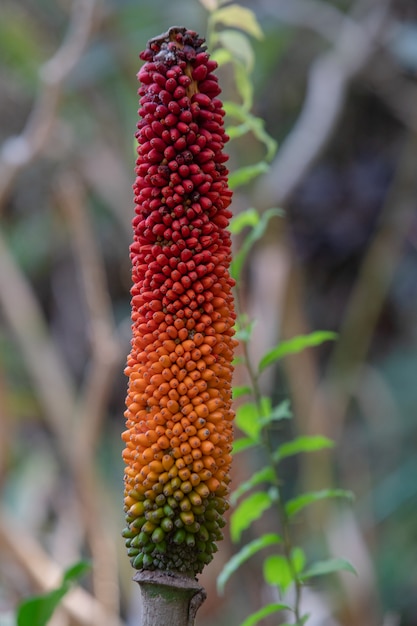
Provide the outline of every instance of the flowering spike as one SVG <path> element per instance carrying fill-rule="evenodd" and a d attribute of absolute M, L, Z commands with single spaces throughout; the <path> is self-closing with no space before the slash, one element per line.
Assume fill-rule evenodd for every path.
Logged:
<path fill-rule="evenodd" d="M 223 146 L 228 139 L 223 127 L 224 110 L 218 97 L 220 90 L 214 71 L 218 64 L 209 59 L 202 37 L 184 28 L 174 27 L 161 36 L 151 39 L 140 57 L 145 62 L 138 75 L 141 84 L 136 167 L 134 237 L 130 250 L 132 265 L 132 346 L 126 370 L 129 381 L 124 439 L 126 528 L 124 534 L 133 568 L 179 571 L 192 576 L 201 571 L 216 550 L 215 542 L 222 538 L 223 514 L 228 507 L 227 500 L 232 441 L 231 383 L 235 316 L 229 267 L 231 259 L 231 238 L 226 228 L 230 217 L 231 192 L 228 188 Z"/>

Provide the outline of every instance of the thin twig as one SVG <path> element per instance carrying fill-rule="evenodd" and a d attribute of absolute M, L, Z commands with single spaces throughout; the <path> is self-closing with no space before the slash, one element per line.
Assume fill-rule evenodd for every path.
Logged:
<path fill-rule="evenodd" d="M 82 423 L 82 445 L 89 450 L 93 449 L 99 432 L 105 408 L 111 388 L 111 380 L 122 356 L 122 347 L 117 336 L 102 255 L 98 246 L 86 205 L 86 198 L 82 183 L 74 172 L 67 172 L 60 175 L 56 184 L 56 198 L 69 223 L 76 260 L 82 281 L 83 293 L 87 307 L 88 323 L 92 354 L 78 409 L 79 419 Z"/>
<path fill-rule="evenodd" d="M 71 455 L 68 445 L 71 434 L 75 393 L 72 377 L 50 335 L 36 296 L 28 281 L 12 256 L 0 231 L 0 308 L 8 325 L 12 330 L 44 409 L 46 419 L 61 445 L 61 453 L 68 464 Z"/>
<path fill-rule="evenodd" d="M 3 145 L 0 151 L 0 211 L 6 199 L 19 172 L 31 162 L 42 150 L 46 144 L 53 128 L 64 83 L 70 73 L 79 61 L 87 44 L 93 25 L 93 20 L 95 0 L 74 0 L 71 12 L 69 25 L 65 39 L 54 55 L 39 69 L 39 93 L 22 132 L 19 136 L 9 138 Z"/>
<path fill-rule="evenodd" d="M 20 528 L 16 520 L 8 519 L 3 510 L 0 514 L 0 546 L 8 552 L 34 585 L 42 592 L 48 591 L 58 586 L 62 579 L 63 572 L 59 565 L 50 559 L 39 543 L 28 534 L 27 527 Z M 110 612 L 86 591 L 77 586 L 65 596 L 62 603 L 63 608 L 70 617 L 75 626 L 125 626 L 116 614 Z"/>
<path fill-rule="evenodd" d="M 96 524 L 101 512 L 100 497 L 102 491 L 94 466 L 94 453 L 111 389 L 111 382 L 122 355 L 122 346 L 117 336 L 107 284 L 103 259 L 98 247 L 86 206 L 86 199 L 82 183 L 74 172 L 67 172 L 59 176 L 56 186 L 56 198 L 68 221 L 82 283 L 87 309 L 92 352 L 91 359 L 77 404 L 76 417 L 76 427 L 74 431 L 75 453 L 76 461 L 74 467 L 77 488 L 82 502 L 82 511 L 95 565 L 93 573 L 94 585 L 98 599 L 112 611 L 116 611 L 119 601 L 117 579 L 117 572 L 114 547 L 102 524 Z"/>
<path fill-rule="evenodd" d="M 257 9 L 264 13 L 270 18 L 272 17 L 284 23 L 311 30 L 332 44 L 337 45 L 340 33 L 343 28 L 347 28 L 352 32 L 356 32 L 359 28 L 356 22 L 347 14 L 341 12 L 334 6 L 320 0 L 292 0 L 289 2 L 286 0 L 258 0 Z"/>
<path fill-rule="evenodd" d="M 262 207 L 276 206 L 286 202 L 313 163 L 321 153 L 331 136 L 344 104 L 348 85 L 364 66 L 376 49 L 387 15 L 387 2 L 383 2 L 380 6 L 373 10 L 368 17 L 361 25 L 353 30 L 349 21 L 345 23 L 332 50 L 323 54 L 312 63 L 308 78 L 307 93 L 300 115 L 291 132 L 282 145 L 268 173 L 259 180 L 256 190 L 256 195 L 260 200 Z"/>

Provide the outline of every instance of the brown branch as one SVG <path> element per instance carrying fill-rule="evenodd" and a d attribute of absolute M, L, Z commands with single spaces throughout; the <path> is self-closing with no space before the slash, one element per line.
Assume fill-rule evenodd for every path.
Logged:
<path fill-rule="evenodd" d="M 329 141 L 343 107 L 348 86 L 352 80 L 364 66 L 376 49 L 386 20 L 388 2 L 383 2 L 374 9 L 363 23 L 353 28 L 350 21 L 345 21 L 333 48 L 322 55 L 312 63 L 308 78 L 306 97 L 299 117 L 290 133 L 282 145 L 268 173 L 260 179 L 256 189 L 256 195 L 260 200 L 262 207 L 274 206 L 285 203 Z"/>
<path fill-rule="evenodd" d="M 72 243 L 81 278 L 87 308 L 92 354 L 85 380 L 77 403 L 74 453 L 75 457 L 74 470 L 77 488 L 82 504 L 82 512 L 95 565 L 93 573 L 95 590 L 98 598 L 110 611 L 115 611 L 119 603 L 117 577 L 116 557 L 113 544 L 102 524 L 96 524 L 101 514 L 101 501 L 102 491 L 94 465 L 94 453 L 112 386 L 111 385 L 115 370 L 121 362 L 122 346 L 117 337 L 106 279 L 104 264 L 88 213 L 83 185 L 74 172 L 60 173 L 55 188 L 56 198 L 69 224 Z"/>
<path fill-rule="evenodd" d="M 286 0 L 258 0 L 258 10 L 262 11 L 270 18 L 272 17 L 284 23 L 311 30 L 332 44 L 337 46 L 340 33 L 343 28 L 348 29 L 352 32 L 356 32 L 359 28 L 356 22 L 348 15 L 340 11 L 334 6 L 320 0 L 292 0 L 289 2 Z"/>
<path fill-rule="evenodd" d="M 90 33 L 92 29 L 95 0 L 74 0 L 71 13 L 69 26 L 63 43 L 53 56 L 39 69 L 39 93 L 22 132 L 19 136 L 9 138 L 3 145 L 0 151 L 0 211 L 5 201 L 15 180 L 21 170 L 25 167 L 42 151 L 48 140 L 55 121 L 59 103 L 65 81 L 70 73 L 79 61 L 87 44 Z"/>
<path fill-rule="evenodd" d="M 356 384 L 360 366 L 365 359 L 369 349 L 377 322 L 400 260 L 405 240 L 414 218 L 415 199 L 417 192 L 417 184 L 415 174 L 415 165 L 417 158 L 417 134 L 410 131 L 406 140 L 394 180 L 392 184 L 381 215 L 379 227 L 362 264 L 359 276 L 348 304 L 340 333 L 340 337 L 328 366 L 327 378 L 335 391 L 333 401 L 334 409 L 339 416 L 337 423 L 342 423 L 352 389 Z"/>
<path fill-rule="evenodd" d="M 8 519 L 3 511 L 0 515 L 0 546 L 7 551 L 40 592 L 45 592 L 57 587 L 62 579 L 63 572 L 59 565 L 50 559 L 38 542 L 28 534 L 27 528 L 20 528 L 16 520 Z M 79 587 L 75 587 L 63 598 L 62 607 L 76 626 L 125 626 L 116 614 L 109 613 L 108 609 L 102 605 L 87 592 Z"/>
<path fill-rule="evenodd" d="M 83 185 L 75 173 L 65 172 L 60 175 L 56 185 L 56 198 L 69 223 L 75 256 L 82 282 L 84 296 L 87 306 L 89 331 L 92 350 L 92 357 L 78 408 L 79 421 L 82 425 L 82 439 L 79 443 L 90 451 L 94 449 L 111 388 L 112 377 L 122 358 L 122 347 L 116 333 L 111 303 L 108 291 L 103 259 L 98 247 L 92 224 L 89 218 Z"/>
<path fill-rule="evenodd" d="M 0 232 L 0 307 L 6 321 L 13 332 L 36 390 L 44 408 L 46 419 L 61 445 L 61 451 L 67 464 L 71 454 L 67 443 L 71 437 L 75 392 L 71 376 L 48 331 L 46 323 L 35 294 L 10 252 Z"/>
<path fill-rule="evenodd" d="M 3 365 L 0 361 L 0 491 L 3 486 L 5 480 L 8 463 L 8 459 L 10 452 L 10 445 L 12 428 L 12 424 L 10 412 L 7 400 L 8 398 L 8 388 L 7 383 L 2 366 Z"/>

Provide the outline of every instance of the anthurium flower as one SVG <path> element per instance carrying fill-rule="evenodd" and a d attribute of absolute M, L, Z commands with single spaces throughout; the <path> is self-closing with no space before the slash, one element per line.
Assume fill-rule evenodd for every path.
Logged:
<path fill-rule="evenodd" d="M 184 28 L 171 28 L 168 32 L 149 41 L 146 50 L 139 56 L 145 62 L 138 75 L 141 84 L 136 167 L 134 237 L 130 250 L 132 265 L 132 346 L 125 371 L 129 379 L 124 439 L 126 528 L 124 534 L 133 568 L 179 571 L 191 575 L 200 572 L 216 550 L 215 542 L 221 539 L 227 500 L 232 441 L 231 383 L 235 316 L 229 267 L 231 259 L 231 239 L 227 227 L 230 216 L 231 192 L 228 187 L 223 147 L 228 138 L 224 131 L 224 115 L 217 78 L 214 73 L 217 63 L 209 59 L 202 37 Z"/>

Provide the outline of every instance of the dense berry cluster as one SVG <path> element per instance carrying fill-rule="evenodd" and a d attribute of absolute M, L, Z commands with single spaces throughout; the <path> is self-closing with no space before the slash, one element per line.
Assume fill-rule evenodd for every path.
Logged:
<path fill-rule="evenodd" d="M 140 58 L 146 62 L 138 74 L 141 83 L 136 172 L 137 176 L 134 186 L 136 215 L 133 221 L 134 241 L 131 247 L 132 273 L 132 347 L 126 370 L 129 381 L 124 439 L 126 528 L 124 534 L 134 568 L 173 570 L 195 575 L 211 560 L 224 523 L 223 514 L 226 510 L 232 442 L 231 382 L 233 350 L 235 346 L 233 326 L 235 316 L 231 291 L 233 283 L 228 271 L 231 258 L 230 234 L 226 229 L 230 216 L 231 192 L 228 188 L 223 146 L 227 139 L 223 126 L 224 110 L 218 96 L 220 91 L 214 71 L 217 64 L 209 59 L 201 38 L 184 28 L 173 28 L 165 34 L 151 40 Z"/>

